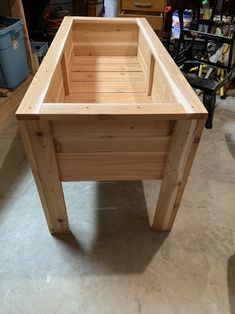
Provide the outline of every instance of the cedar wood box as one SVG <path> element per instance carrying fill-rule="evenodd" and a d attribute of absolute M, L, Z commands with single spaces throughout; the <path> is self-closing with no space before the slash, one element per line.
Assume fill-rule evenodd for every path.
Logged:
<path fill-rule="evenodd" d="M 69 231 L 69 226 L 61 182 L 91 180 L 103 181 L 108 180 L 130 180 L 161 179 L 162 183 L 152 227 L 155 230 L 171 230 L 183 193 L 205 122 L 207 112 L 145 19 L 141 18 L 105 18 L 65 17 L 47 54 L 34 78 L 17 111 L 16 115 L 27 154 L 37 186 L 49 229 L 51 233 L 65 233 Z"/>

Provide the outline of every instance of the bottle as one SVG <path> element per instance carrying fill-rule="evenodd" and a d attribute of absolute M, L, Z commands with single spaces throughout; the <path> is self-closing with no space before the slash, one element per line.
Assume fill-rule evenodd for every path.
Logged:
<path fill-rule="evenodd" d="M 204 0 L 202 1 L 203 9 L 203 19 L 209 20 L 210 18 L 210 13 L 209 0 Z"/>

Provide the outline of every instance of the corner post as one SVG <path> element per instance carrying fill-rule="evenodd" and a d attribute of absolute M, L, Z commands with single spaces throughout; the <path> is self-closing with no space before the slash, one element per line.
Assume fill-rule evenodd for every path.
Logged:
<path fill-rule="evenodd" d="M 44 121 L 34 120 L 28 121 L 20 120 L 20 130 L 34 177 L 35 179 L 38 191 L 42 204 L 49 229 L 52 234 L 66 233 L 70 231 L 65 204 L 63 192 L 58 170 L 53 139 L 50 132 L 50 125 L 48 121 Z"/>
<path fill-rule="evenodd" d="M 152 229 L 156 231 L 164 231 L 171 230 L 180 204 L 190 171 L 201 136 L 205 122 L 204 120 L 176 120 L 168 156 L 165 167 L 164 175 L 161 187 L 156 210 L 152 226 Z"/>

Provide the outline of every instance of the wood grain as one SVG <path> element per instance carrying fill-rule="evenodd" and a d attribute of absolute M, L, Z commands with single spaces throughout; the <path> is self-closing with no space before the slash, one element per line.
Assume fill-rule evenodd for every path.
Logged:
<path fill-rule="evenodd" d="M 94 137 L 90 137 L 82 136 L 76 133 L 72 133 L 66 134 L 61 133 L 57 134 L 54 134 L 53 137 L 56 144 L 56 152 L 61 153 L 73 153 L 96 152 L 167 152 L 169 147 L 170 135 L 166 136 L 148 137 L 122 136 L 112 137 L 108 136 Z"/>
<path fill-rule="evenodd" d="M 69 225 L 65 205 L 62 187 L 60 182 L 55 154 L 54 144 L 50 132 L 50 128 L 48 122 L 28 121 L 20 122 L 20 129 L 23 140 L 34 177 L 43 207 L 49 230 L 52 234 L 57 233 L 65 233 L 69 232 Z"/>
<path fill-rule="evenodd" d="M 137 93 L 144 93 L 146 90 L 146 84 L 143 82 L 90 82 L 75 82 L 71 81 L 70 86 L 71 93 L 76 93 L 80 92 L 87 93 Z"/>
<path fill-rule="evenodd" d="M 127 116 L 110 115 L 102 117 L 95 115 L 89 116 L 82 116 L 79 118 L 78 116 L 76 120 L 66 121 L 52 121 L 52 131 L 54 135 L 61 134 L 65 135 L 68 134 L 76 134 L 80 136 L 97 138 L 98 137 L 115 137 L 120 136 L 125 137 L 129 136 L 134 137 L 144 137 L 167 136 L 172 133 L 172 125 L 171 121 L 161 121 L 155 119 L 151 115 L 146 117 L 136 116 L 137 117 Z"/>
<path fill-rule="evenodd" d="M 166 155 L 165 153 L 116 153 L 104 153 L 58 153 L 57 158 L 61 181 L 99 180 L 97 181 L 116 180 L 125 180 L 156 179 L 160 179 L 162 178 Z"/>
<path fill-rule="evenodd" d="M 144 76 L 142 72 L 126 72 L 122 71 L 118 72 L 112 72 L 108 71 L 102 72 L 93 72 L 95 71 L 90 72 L 86 71 L 87 72 L 71 72 L 70 75 L 70 81 L 73 82 L 143 82 L 144 80 Z"/>
<path fill-rule="evenodd" d="M 170 149 L 169 151 L 160 192 L 156 211 L 152 227 L 155 230 L 169 230 L 172 228 L 180 203 L 187 180 L 193 161 L 200 139 L 202 131 L 204 127 L 205 121 L 188 120 L 186 121 L 177 121 L 175 127 L 172 137 Z"/>

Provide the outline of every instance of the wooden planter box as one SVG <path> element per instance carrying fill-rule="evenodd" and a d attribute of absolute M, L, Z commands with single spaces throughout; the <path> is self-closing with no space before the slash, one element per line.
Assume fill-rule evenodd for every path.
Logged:
<path fill-rule="evenodd" d="M 26 150 L 42 203 L 50 232 L 55 233 L 69 232 L 69 227 L 61 182 L 65 181 L 98 180 L 127 180 L 162 179 L 162 184 L 153 225 L 153 230 L 171 230 L 182 196 L 207 115 L 206 111 L 196 95 L 178 69 L 145 19 L 139 18 L 127 19 L 66 17 L 63 22 L 47 54 L 32 82 L 16 114 Z"/>

